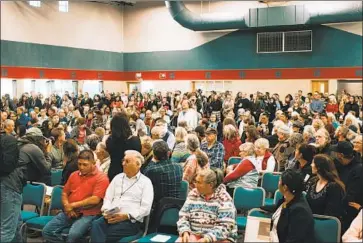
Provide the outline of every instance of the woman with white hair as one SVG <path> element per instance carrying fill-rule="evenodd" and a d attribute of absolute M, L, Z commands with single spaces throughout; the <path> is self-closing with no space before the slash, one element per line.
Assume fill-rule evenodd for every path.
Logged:
<path fill-rule="evenodd" d="M 281 125 L 277 130 L 278 142 L 277 144 L 272 151 L 273 154 L 278 164 L 278 171 L 281 172 L 285 170 L 285 167 L 291 154 L 294 153 L 294 149 L 290 146 L 289 137 L 290 139 L 290 133 L 291 131 L 289 127 L 285 125 Z"/>
<path fill-rule="evenodd" d="M 311 143 L 315 143 L 315 130 L 312 125 L 308 125 L 304 127 L 303 134 L 304 143 L 310 144 Z"/>
<path fill-rule="evenodd" d="M 259 175 L 258 170 L 255 165 L 257 164 L 254 144 L 248 142 L 241 145 L 239 149 L 240 149 L 240 157 L 243 158 L 239 164 L 232 165 L 227 168 L 227 174 L 223 181 L 228 187 L 227 191 L 233 194 L 234 188 L 239 187 L 252 188 L 257 186 Z"/>
<path fill-rule="evenodd" d="M 362 140 L 362 136 L 358 136 L 353 140 L 354 150 L 355 152 L 360 154 L 360 157 L 363 158 L 363 151 Z"/>
<path fill-rule="evenodd" d="M 190 155 L 186 147 L 185 140 L 185 139 L 188 134 L 185 128 L 181 127 L 177 127 L 175 131 L 175 136 L 176 142 L 172 151 L 171 162 L 178 163 L 184 163 Z"/>
<path fill-rule="evenodd" d="M 273 155 L 269 150 L 269 141 L 264 138 L 260 138 L 256 140 L 254 144 L 255 148 L 255 152 L 257 160 L 256 167 L 259 172 L 274 172 L 276 164 L 276 161 Z"/>
<path fill-rule="evenodd" d="M 229 158 L 231 157 L 235 157 L 239 155 L 239 149 L 238 149 L 241 144 L 241 140 L 240 140 L 238 131 L 236 129 L 234 125 L 228 124 L 229 125 L 225 125 L 223 129 L 223 145 L 225 149 L 225 154 L 224 159 L 225 163 L 227 163 Z"/>

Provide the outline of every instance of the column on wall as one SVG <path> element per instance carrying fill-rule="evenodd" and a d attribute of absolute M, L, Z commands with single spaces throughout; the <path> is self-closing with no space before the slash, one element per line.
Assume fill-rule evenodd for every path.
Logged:
<path fill-rule="evenodd" d="M 76 96 L 78 93 L 78 81 L 74 80 L 72 82 L 72 91 Z"/>
<path fill-rule="evenodd" d="M 17 93 L 17 89 L 18 91 L 17 86 L 17 80 L 12 80 L 12 97 L 17 97 L 18 96 Z"/>
<path fill-rule="evenodd" d="M 101 93 L 104 89 L 104 83 L 101 79 L 99 82 L 99 92 Z"/>

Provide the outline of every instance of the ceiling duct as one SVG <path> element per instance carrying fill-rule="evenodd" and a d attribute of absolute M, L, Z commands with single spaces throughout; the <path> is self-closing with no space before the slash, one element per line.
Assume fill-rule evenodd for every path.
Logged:
<path fill-rule="evenodd" d="M 313 1 L 299 5 L 292 5 L 275 7 L 259 8 L 249 9 L 246 14 L 222 13 L 213 13 L 201 14 L 195 13 L 189 10 L 182 1 L 166 1 L 165 3 L 173 19 L 184 27 L 196 31 L 206 31 L 219 30 L 236 29 L 263 28 L 279 26 L 306 25 L 313 25 L 335 23 L 362 21 L 362 1 L 320 2 Z"/>

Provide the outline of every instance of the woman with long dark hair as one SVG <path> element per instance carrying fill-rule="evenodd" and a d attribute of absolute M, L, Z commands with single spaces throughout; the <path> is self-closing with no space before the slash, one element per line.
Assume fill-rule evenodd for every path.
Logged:
<path fill-rule="evenodd" d="M 336 218 L 341 218 L 343 213 L 343 206 L 342 202 L 345 192 L 345 186 L 339 177 L 336 168 L 332 159 L 328 156 L 324 154 L 319 154 L 314 157 L 312 164 L 312 173 L 317 176 L 310 180 L 307 186 L 307 194 L 306 198 L 314 214 L 324 215 L 338 217 Z"/>
<path fill-rule="evenodd" d="M 79 148 L 77 142 L 73 139 L 67 139 L 63 145 L 63 149 L 64 157 L 63 164 L 64 168 L 62 172 L 62 176 L 61 185 L 65 185 L 69 177 L 73 172 L 78 170 L 78 162 Z"/>
<path fill-rule="evenodd" d="M 140 138 L 136 136 L 132 136 L 132 132 L 129 123 L 129 119 L 126 113 L 118 113 L 111 119 L 111 134 L 106 142 L 106 146 L 111 158 L 111 162 L 110 167 L 108 171 L 108 175 L 110 182 L 118 174 L 123 172 L 122 163 L 124 156 L 124 152 L 128 150 L 135 150 L 141 153 L 141 143 Z"/>

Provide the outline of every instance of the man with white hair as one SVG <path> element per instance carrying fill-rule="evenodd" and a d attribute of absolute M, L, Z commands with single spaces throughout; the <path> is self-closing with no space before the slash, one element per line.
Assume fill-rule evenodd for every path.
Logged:
<path fill-rule="evenodd" d="M 174 134 L 168 130 L 168 125 L 166 121 L 162 119 L 157 119 L 155 123 L 156 128 L 157 127 L 161 127 L 162 129 L 160 132 L 160 139 L 161 139 L 167 143 L 170 150 L 173 150 L 175 145 L 176 141 Z"/>
<path fill-rule="evenodd" d="M 153 202 L 154 196 L 153 186 L 149 178 L 139 172 L 145 158 L 137 151 L 133 150 L 125 151 L 125 156 L 122 162 L 123 168 L 123 172 L 114 177 L 114 178 L 107 189 L 101 210 L 103 216 L 97 220 L 93 221 L 91 231 L 91 242 L 95 242 L 99 243 L 106 242 L 118 242 L 123 238 L 137 234 L 140 230 L 141 224 L 144 218 L 150 214 L 151 208 Z"/>
<path fill-rule="evenodd" d="M 8 135 L 14 135 L 12 136 L 16 135 L 14 131 L 15 127 L 15 124 L 13 120 L 9 119 L 6 119 L 8 120 L 5 120 L 4 125 L 4 132 Z"/>

